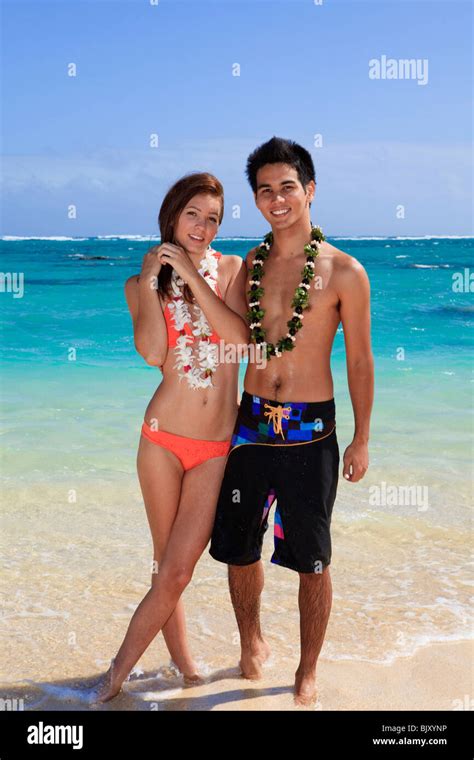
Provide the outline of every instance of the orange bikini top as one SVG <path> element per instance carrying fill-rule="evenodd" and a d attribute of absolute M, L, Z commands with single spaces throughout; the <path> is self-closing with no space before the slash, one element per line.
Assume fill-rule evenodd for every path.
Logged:
<path fill-rule="evenodd" d="M 192 327 L 187 323 L 184 324 L 184 327 L 181 331 L 176 329 L 172 315 L 167 302 L 164 309 L 164 315 L 166 323 L 168 338 L 168 348 L 174 348 L 177 344 L 177 339 L 182 335 L 188 335 L 194 338 L 192 331 Z M 209 341 L 213 343 L 218 343 L 220 339 L 219 335 L 214 330 L 211 336 L 209 336 Z M 222 297 L 216 281 L 216 295 L 223 301 Z M 222 255 L 221 253 L 216 251 L 214 254 L 218 261 Z"/>

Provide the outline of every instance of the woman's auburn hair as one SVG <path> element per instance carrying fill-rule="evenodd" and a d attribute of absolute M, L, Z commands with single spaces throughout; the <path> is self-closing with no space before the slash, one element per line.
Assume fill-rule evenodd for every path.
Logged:
<path fill-rule="evenodd" d="M 221 208 L 219 216 L 219 225 L 222 221 L 224 213 L 224 190 L 220 181 L 210 173 L 200 172 L 194 172 L 186 175 L 179 179 L 168 191 L 163 201 L 159 212 L 158 221 L 160 232 L 161 243 L 176 243 L 174 234 L 176 225 L 180 214 L 194 196 L 198 194 L 208 194 L 219 198 L 221 202 Z M 171 281 L 172 269 L 171 265 L 164 265 L 159 272 L 157 288 L 159 293 L 165 298 L 172 298 Z M 191 290 L 186 283 L 183 290 L 183 296 L 186 301 L 191 302 L 193 297 Z"/>

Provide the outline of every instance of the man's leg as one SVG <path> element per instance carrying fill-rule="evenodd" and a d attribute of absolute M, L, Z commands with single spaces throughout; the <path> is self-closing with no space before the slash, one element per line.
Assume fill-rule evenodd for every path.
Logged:
<path fill-rule="evenodd" d="M 329 567 L 325 567 L 322 573 L 300 573 L 299 599 L 300 621 L 300 643 L 301 647 L 300 662 L 295 675 L 295 700 L 298 704 L 307 705 L 314 701 L 316 697 L 316 668 L 319 654 L 321 650 L 330 614 L 332 599 L 332 588 Z"/>
<path fill-rule="evenodd" d="M 257 679 L 261 677 L 261 665 L 268 657 L 270 653 L 270 648 L 262 635 L 260 624 L 260 598 L 264 584 L 264 574 L 261 560 L 245 566 L 228 565 L 228 569 L 230 593 L 239 629 L 241 642 L 241 656 L 240 665 L 243 677 L 250 679 Z"/>
<path fill-rule="evenodd" d="M 297 704 L 311 704 L 316 698 L 316 667 L 324 639 L 332 603 L 332 592 L 329 568 L 331 557 L 331 543 L 330 526 L 338 479 L 339 453 L 334 422 L 334 411 L 332 401 L 307 403 L 307 413 L 324 420 L 324 429 L 320 431 L 320 437 L 306 444 L 278 448 L 281 458 L 274 469 L 276 498 L 278 503 L 278 522 L 275 518 L 275 550 L 271 561 L 296 571 L 299 575 L 300 642 L 301 648 L 300 660 L 295 676 L 295 700 Z"/>

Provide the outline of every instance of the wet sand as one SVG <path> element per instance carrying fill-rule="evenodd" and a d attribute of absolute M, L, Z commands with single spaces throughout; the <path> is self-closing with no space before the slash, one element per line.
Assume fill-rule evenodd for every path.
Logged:
<path fill-rule="evenodd" d="M 122 693 L 105 705 L 93 704 L 93 686 L 100 672 L 82 678 L 1 685 L 2 698 L 23 699 L 24 710 L 57 710 L 154 711 L 181 710 L 191 711 L 238 710 L 279 710 L 283 711 L 302 710 L 473 710 L 473 643 L 467 640 L 422 646 L 412 656 L 399 658 L 390 664 L 382 664 L 348 660 L 334 661 L 321 658 L 318 673 L 318 698 L 316 704 L 308 708 L 295 706 L 292 693 L 294 667 L 278 665 L 274 653 L 265 667 L 261 681 L 247 681 L 241 677 L 236 664 L 225 667 L 207 674 L 205 682 L 197 686 L 183 686 L 181 677 L 166 668 L 142 671 L 127 682 Z"/>

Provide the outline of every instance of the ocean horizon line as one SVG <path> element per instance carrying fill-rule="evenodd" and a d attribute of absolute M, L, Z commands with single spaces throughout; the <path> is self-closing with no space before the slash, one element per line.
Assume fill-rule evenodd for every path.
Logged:
<path fill-rule="evenodd" d="M 7 242 L 16 242 L 30 240 L 45 240 L 61 242 L 74 241 L 99 240 L 134 240 L 137 242 L 144 242 L 161 239 L 159 235 L 113 234 L 108 235 L 70 236 L 20 236 L 6 235 L 0 236 L 0 240 Z M 474 239 L 474 235 L 435 235 L 427 234 L 425 235 L 412 235 L 400 236 L 388 235 L 384 236 L 350 235 L 327 235 L 325 238 L 335 240 L 359 240 L 363 241 L 378 240 L 431 240 L 435 239 L 444 240 L 450 239 L 457 240 L 470 240 Z M 263 236 L 259 235 L 253 236 L 220 236 L 215 238 L 216 241 L 249 241 L 258 240 Z"/>

